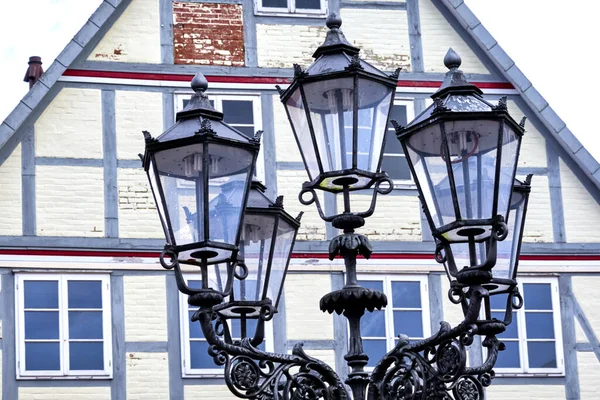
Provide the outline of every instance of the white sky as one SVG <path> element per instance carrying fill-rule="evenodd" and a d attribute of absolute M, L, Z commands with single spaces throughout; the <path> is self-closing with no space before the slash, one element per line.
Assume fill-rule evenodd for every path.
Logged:
<path fill-rule="evenodd" d="M 600 28 L 597 18 L 600 13 L 600 2 L 589 0 L 476 0 L 466 0 L 469 6 L 504 49 L 589 151 L 600 161 L 600 141 L 599 122 L 593 121 L 596 111 L 592 98 L 593 94 L 600 93 L 600 76 L 595 76 Z M 0 122 L 8 115 L 27 91 L 29 85 L 23 81 L 29 55 L 41 56 L 46 69 L 54 59 L 103 0 L 28 0 L 26 8 L 21 1 L 9 0 L 0 0 L 0 62 L 3 81 L 3 90 L 0 99 Z"/>

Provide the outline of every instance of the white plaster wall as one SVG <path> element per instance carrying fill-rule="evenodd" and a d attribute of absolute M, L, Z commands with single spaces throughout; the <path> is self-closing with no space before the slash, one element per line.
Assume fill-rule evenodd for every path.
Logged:
<path fill-rule="evenodd" d="M 482 64 L 474 53 L 458 34 L 436 7 L 430 0 L 419 0 L 419 7 L 421 23 L 422 43 L 425 72 L 446 72 L 447 68 L 444 66 L 443 59 L 450 46 L 461 56 L 462 60 L 461 70 L 468 73 L 477 73 L 488 74 L 489 70 Z"/>
<path fill-rule="evenodd" d="M 94 61 L 108 61 L 150 63 L 161 63 L 159 0 L 133 0 L 117 21 L 113 25 L 90 54 L 87 60 Z"/>
<path fill-rule="evenodd" d="M 573 292 L 587 319 L 596 335 L 600 332 L 600 293 L 598 289 L 600 286 L 600 276 L 573 276 L 572 278 Z M 587 338 L 583 335 L 582 341 L 587 342 Z M 580 340 L 580 336 L 576 339 Z M 600 380 L 600 375 L 597 376 Z M 584 332 L 581 332 L 579 336 Z"/>
<path fill-rule="evenodd" d="M 279 170 L 277 173 L 277 187 L 279 195 L 284 195 L 284 206 L 286 211 L 295 218 L 301 210 L 304 212 L 301 222 L 301 226 L 296 237 L 298 241 L 313 240 L 325 240 L 326 230 L 325 224 L 318 214 L 315 204 L 307 206 L 302 205 L 298 199 L 298 194 L 302 187 L 302 183 L 308 181 L 308 176 L 304 170 Z M 322 207 L 324 207 L 323 193 L 318 193 Z"/>
<path fill-rule="evenodd" d="M 125 238 L 164 238 L 164 232 L 161 225 L 156 206 L 145 172 L 142 169 L 118 168 L 118 189 L 119 205 L 118 209 L 119 225 L 119 236 Z"/>
<path fill-rule="evenodd" d="M 164 400 L 169 398 L 169 378 L 168 357 L 168 353 L 128 352 L 126 355 L 126 400 Z"/>
<path fill-rule="evenodd" d="M 464 320 L 464 317 L 461 306 L 451 303 L 447 296 L 450 286 L 449 280 L 443 275 L 441 279 L 442 283 L 441 288 L 441 292 L 443 308 L 443 321 L 449 322 L 451 326 L 454 327 Z"/>
<path fill-rule="evenodd" d="M 529 120 L 527 120 L 525 126 L 526 131 L 522 139 L 519 160 L 519 167 L 547 167 L 546 144 L 545 138 L 542 135 Z M 522 109 L 513 101 L 509 99 L 508 104 L 508 110 L 510 114 L 516 122 L 520 122 L 523 116 L 525 115 Z"/>
<path fill-rule="evenodd" d="M 24 400 L 56 400 L 60 399 L 85 400 L 111 400 L 111 390 L 110 386 L 100 386 L 94 387 L 78 386 L 74 386 L 68 387 L 50 387 L 46 386 L 42 387 L 19 387 L 18 392 L 19 399 Z"/>
<path fill-rule="evenodd" d="M 407 14 L 406 10 L 342 8 L 340 13 L 343 21 L 342 30 L 351 44 L 361 49 L 360 57 L 382 70 L 392 71 L 401 66 L 405 72 L 410 69 L 410 50 Z"/>
<path fill-rule="evenodd" d="M 167 341 L 167 321 L 166 298 L 166 287 L 165 276 L 124 276 L 124 305 L 125 327 L 125 340 L 131 342 L 140 342 Z"/>
<path fill-rule="evenodd" d="M 359 229 L 360 233 L 368 236 L 371 241 L 421 241 L 420 204 L 417 196 L 403 196 L 390 194 L 388 195 L 378 195 L 374 214 L 366 220 L 365 226 Z M 351 210 L 359 212 L 363 212 L 368 210 L 373 196 L 369 195 L 356 195 L 351 201 Z M 336 195 L 337 207 L 338 212 L 342 212 L 344 208 L 343 195 Z"/>
<path fill-rule="evenodd" d="M 297 143 L 291 128 L 286 112 L 285 108 L 281 102 L 278 95 L 273 95 L 273 119 L 275 136 L 276 154 L 276 161 L 295 162 L 302 162 L 302 158 L 298 148 Z"/>
<path fill-rule="evenodd" d="M 276 25 L 266 24 L 257 24 L 257 45 L 258 67 L 285 68 L 291 68 L 293 63 L 298 63 L 304 68 L 308 67 L 314 60 L 312 55 L 316 48 L 322 44 L 325 39 L 325 33 L 327 29 L 325 26 Z"/>
<path fill-rule="evenodd" d="M 581 400 L 596 400 L 599 398 L 600 390 L 600 363 L 593 352 L 577 352 L 579 380 Z"/>
<path fill-rule="evenodd" d="M 562 385 L 502 385 L 492 383 L 492 385 L 486 389 L 486 400 L 504 400 L 527 399 L 565 400 L 565 387 Z"/>
<path fill-rule="evenodd" d="M 44 236 L 103 237 L 105 225 L 104 214 L 104 191 L 103 168 L 97 167 L 36 166 L 36 195 L 37 235 Z"/>
<path fill-rule="evenodd" d="M 21 168 L 21 145 L 18 145 L 13 152 L 0 167 L 0 235 L 14 236 L 18 236 L 22 234 L 22 191 Z"/>
<path fill-rule="evenodd" d="M 335 350 L 304 350 L 308 355 L 322 361 L 328 365 L 333 369 L 336 370 L 335 355 Z"/>
<path fill-rule="evenodd" d="M 159 136 L 163 131 L 162 94 L 157 92 L 127 91 L 115 91 L 115 98 L 116 129 L 117 143 L 117 159 L 139 160 L 138 154 L 144 152 L 145 144 L 142 131 L 147 130 L 155 137 Z"/>
<path fill-rule="evenodd" d="M 548 177 L 544 176 L 534 176 L 532 181 L 524 232 L 523 242 L 554 242 L 552 219 L 552 210 L 550 200 L 549 184 Z"/>
<path fill-rule="evenodd" d="M 325 313 L 319 311 L 319 301 L 323 296 L 331 291 L 331 278 L 329 274 L 299 274 L 289 273 L 286 279 L 285 289 L 286 323 L 287 339 L 306 340 L 324 340 L 333 339 L 333 318 L 331 314 Z"/>
<path fill-rule="evenodd" d="M 231 393 L 226 385 L 192 385 L 188 384 L 184 386 L 184 398 L 187 400 L 212 400 L 216 399 L 225 400 L 237 400 L 238 398 Z"/>
<path fill-rule="evenodd" d="M 560 159 L 560 169 L 563 207 L 565 223 L 566 242 L 585 242 L 596 243 L 600 242 L 600 232 L 597 227 L 600 226 L 600 206 L 583 185 L 564 162 Z"/>
<path fill-rule="evenodd" d="M 101 91 L 92 89 L 63 88 L 46 108 L 36 122 L 34 127 L 35 131 L 35 153 L 37 157 L 97 158 L 103 158 L 102 135 L 102 120 Z"/>

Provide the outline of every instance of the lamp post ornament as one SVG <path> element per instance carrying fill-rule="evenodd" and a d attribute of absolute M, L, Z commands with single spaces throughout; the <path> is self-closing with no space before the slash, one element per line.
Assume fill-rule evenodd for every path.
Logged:
<path fill-rule="evenodd" d="M 326 22 L 329 29 L 324 43 L 314 53 L 315 62 L 306 70 L 294 64 L 294 79 L 288 88 L 279 91 L 310 180 L 301 189 L 299 199 L 303 205 L 315 204 L 321 218 L 342 231 L 329 245 L 329 258 L 343 257 L 347 279 L 343 288 L 324 295 L 319 304 L 323 312 L 343 314 L 349 323 L 348 376 L 344 381 L 328 364 L 307 355 L 299 343 L 290 354 L 277 354 L 257 348 L 264 340 L 264 325 L 277 311 L 301 215 L 294 218 L 284 211 L 282 195 L 273 202 L 264 193 L 264 185 L 252 181 L 261 132 L 250 138 L 223 122 L 223 114 L 214 109 L 205 93 L 209 85 L 199 72 L 191 83 L 195 93 L 187 106 L 177 114 L 177 123 L 156 139 L 145 131 L 146 151 L 142 157 L 168 243 L 160 258 L 163 267 L 174 270 L 180 292 L 189 295 L 188 304 L 198 307 L 191 320 L 199 322 L 215 365 L 223 366 L 226 385 L 236 397 L 250 399 L 322 399 L 326 400 L 435 399 L 475 400 L 484 398 L 484 388 L 492 383 L 494 365 L 504 344 L 496 338 L 511 322 L 513 309 L 523 306 L 515 278 L 532 176 L 522 182 L 514 178 L 525 120 L 518 124 L 508 114 L 505 97 L 494 105 L 485 100 L 480 89 L 468 82 L 459 68 L 462 60 L 451 48 L 443 61 L 449 70 L 439 90 L 431 96 L 434 103 L 404 128 L 391 120 L 405 153 L 428 222 L 436 242 L 435 259 L 445 267 L 450 283 L 449 300 L 463 308 L 464 320 L 454 328 L 445 321 L 433 336 L 416 342 L 400 334 L 394 347 L 369 371 L 364 370 L 369 359 L 362 345 L 361 328 L 362 315 L 387 306 L 386 294 L 360 286 L 356 276 L 357 257 L 369 258 L 373 250 L 367 237 L 356 232 L 374 212 L 377 196 L 391 193 L 394 183 L 381 168 L 386 131 L 400 71 L 385 74 L 359 57 L 360 50 L 348 43 L 341 30 L 342 19 L 331 13 Z M 325 215 L 316 190 L 342 195 L 344 211 L 335 215 Z M 478 335 L 488 353 L 481 365 L 467 365 L 466 349 Z M 201 268 L 202 289 L 188 288 L 182 263 Z M 368 210 L 351 210 L 351 195 L 358 190 L 373 195 Z M 505 319 L 491 317 L 490 296 L 507 296 Z M 234 319 L 242 332 L 231 333 Z M 249 326 L 256 326 L 255 332 L 247 332 Z"/>

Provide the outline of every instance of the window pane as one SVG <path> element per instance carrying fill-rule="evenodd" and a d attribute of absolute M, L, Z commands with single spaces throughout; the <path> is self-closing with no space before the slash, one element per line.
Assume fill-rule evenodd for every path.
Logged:
<path fill-rule="evenodd" d="M 253 106 L 252 101 L 244 100 L 223 100 L 222 105 L 224 117 L 224 122 L 231 124 L 254 124 L 253 115 Z"/>
<path fill-rule="evenodd" d="M 320 8 L 320 0 L 296 0 L 296 8 L 299 9 L 312 9 L 319 10 Z"/>
<path fill-rule="evenodd" d="M 408 122 L 407 119 L 407 109 L 406 105 L 401 105 L 395 104 L 392 108 L 390 115 L 390 120 L 395 120 L 402 126 L 406 126 Z M 397 139 L 395 141 L 399 142 Z"/>
<path fill-rule="evenodd" d="M 234 128 L 238 130 L 245 135 L 251 138 L 253 138 L 255 133 L 255 131 L 254 127 L 242 126 L 234 126 Z"/>
<path fill-rule="evenodd" d="M 526 312 L 526 321 L 527 339 L 555 339 L 554 329 L 553 318 L 553 313 L 534 313 Z"/>
<path fill-rule="evenodd" d="M 385 137 L 385 146 L 384 153 L 393 154 L 403 154 L 403 150 L 400 142 L 397 138 L 394 128 L 390 127 L 386 130 Z"/>
<path fill-rule="evenodd" d="M 388 156 L 384 155 L 382 159 L 381 170 L 388 173 L 391 179 L 400 180 L 411 180 L 410 170 L 407 161 L 405 157 L 395 156 Z"/>
<path fill-rule="evenodd" d="M 361 333 L 363 337 L 386 337 L 385 326 L 385 315 L 384 311 L 380 310 L 376 310 L 371 313 L 367 311 L 362 317 L 360 322 L 361 328 Z"/>
<path fill-rule="evenodd" d="M 25 326 L 25 339 L 59 339 L 59 315 L 58 311 L 54 311 L 46 312 L 42 311 L 38 312 L 27 311 L 24 318 Z"/>
<path fill-rule="evenodd" d="M 507 348 L 503 351 L 499 351 L 498 359 L 495 365 L 495 368 L 520 368 L 519 347 L 519 343 L 515 341 L 503 341 Z"/>
<path fill-rule="evenodd" d="M 200 280 L 189 280 L 188 283 L 188 287 L 192 288 L 193 289 L 201 289 L 202 287 L 202 281 Z"/>
<path fill-rule="evenodd" d="M 193 339 L 196 338 L 204 338 L 200 325 L 200 322 L 197 321 L 192 323 L 191 318 L 195 312 L 196 311 L 189 311 L 188 314 L 189 318 L 188 321 L 186 321 L 189 325 L 189 337 Z"/>
<path fill-rule="evenodd" d="M 367 366 L 374 367 L 383 356 L 387 353 L 386 346 L 386 340 L 374 340 L 368 339 L 363 341 L 363 346 L 365 353 L 369 356 L 369 360 Z"/>
<path fill-rule="evenodd" d="M 208 354 L 208 350 L 209 344 L 205 341 L 195 341 L 190 343 L 191 368 L 194 369 L 219 368 L 223 368 L 222 366 L 218 366 L 214 364 L 213 359 Z"/>
<path fill-rule="evenodd" d="M 68 281 L 68 308 L 102 308 L 102 281 Z"/>
<path fill-rule="evenodd" d="M 518 339 L 518 327 L 517 312 L 512 312 L 513 315 L 511 324 L 507 326 L 505 332 L 497 336 L 500 338 L 509 339 Z M 504 320 L 505 314 L 504 312 L 492 312 L 492 317 L 502 321 Z"/>
<path fill-rule="evenodd" d="M 393 308 L 421 308 L 421 303 L 420 282 L 410 282 L 404 281 L 402 282 L 392 282 Z"/>
<path fill-rule="evenodd" d="M 394 311 L 394 335 L 405 334 L 412 338 L 419 338 L 423 337 L 423 328 L 422 315 L 421 311 Z"/>
<path fill-rule="evenodd" d="M 104 370 L 103 346 L 103 342 L 71 342 L 69 350 L 70 366 L 70 370 Z"/>
<path fill-rule="evenodd" d="M 287 0 L 262 0 L 262 3 L 263 7 L 283 8 L 287 9 Z"/>
<path fill-rule="evenodd" d="M 557 366 L 555 347 L 555 341 L 549 342 L 528 342 L 528 348 L 529 368 L 556 368 Z"/>
<path fill-rule="evenodd" d="M 51 371 L 60 370 L 60 345 L 57 341 L 56 343 L 25 343 L 25 367 L 27 371 L 40 371 L 44 370 Z"/>
<path fill-rule="evenodd" d="M 507 298 L 507 294 L 497 294 L 499 295 L 495 295 L 489 296 L 490 302 L 490 306 L 492 310 L 506 310 Z"/>
<path fill-rule="evenodd" d="M 102 311 L 69 311 L 69 339 L 103 339 L 103 328 Z"/>
<path fill-rule="evenodd" d="M 25 308 L 58 308 L 58 281 L 36 281 L 28 280 L 24 282 Z"/>
<path fill-rule="evenodd" d="M 524 292 L 524 303 L 525 309 L 530 310 L 552 310 L 551 285 L 549 284 L 523 284 Z"/>
<path fill-rule="evenodd" d="M 373 290 L 377 290 L 378 291 L 383 292 L 383 282 L 381 281 L 370 281 L 362 280 L 358 282 L 362 287 Z"/>

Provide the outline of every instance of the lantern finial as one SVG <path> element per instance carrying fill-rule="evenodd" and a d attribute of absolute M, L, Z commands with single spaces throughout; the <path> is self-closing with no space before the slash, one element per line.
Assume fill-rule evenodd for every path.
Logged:
<path fill-rule="evenodd" d="M 450 70 L 459 68 L 462 62 L 462 60 L 460 56 L 451 48 L 450 47 L 444 58 L 444 65 Z"/>
<path fill-rule="evenodd" d="M 195 92 L 205 92 L 208 88 L 208 82 L 205 77 L 201 72 L 198 72 L 194 77 L 191 82 L 191 87 L 194 91 Z"/>
<path fill-rule="evenodd" d="M 338 29 L 340 28 L 342 24 L 342 20 L 340 16 L 336 13 L 335 12 L 331 12 L 328 16 L 326 20 L 326 26 L 330 29 Z"/>
<path fill-rule="evenodd" d="M 329 29 L 326 36 L 325 42 L 317 49 L 313 55 L 314 58 L 318 58 L 321 54 L 328 53 L 343 52 L 348 54 L 351 56 L 359 53 L 360 49 L 350 44 L 340 29 L 343 20 L 335 12 L 331 12 L 326 20 L 326 24 Z"/>

